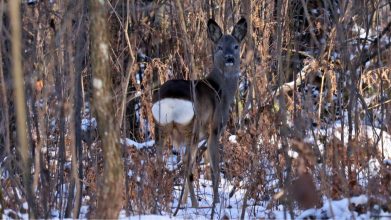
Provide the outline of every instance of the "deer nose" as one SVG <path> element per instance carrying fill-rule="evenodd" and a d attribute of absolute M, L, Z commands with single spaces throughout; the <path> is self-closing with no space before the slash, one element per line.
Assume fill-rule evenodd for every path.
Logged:
<path fill-rule="evenodd" d="M 225 65 L 228 66 L 233 66 L 234 62 L 234 57 L 231 55 L 226 55 L 225 58 Z"/>

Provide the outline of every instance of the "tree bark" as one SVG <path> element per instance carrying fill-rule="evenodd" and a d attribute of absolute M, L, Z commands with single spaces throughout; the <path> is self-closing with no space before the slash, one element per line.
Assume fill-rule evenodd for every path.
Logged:
<path fill-rule="evenodd" d="M 99 201 L 96 218 L 101 219 L 114 219 L 118 218 L 119 212 L 122 206 L 122 171 L 121 148 L 119 140 L 119 127 L 115 120 L 113 101 L 110 91 L 110 84 L 111 84 L 109 68 L 109 44 L 107 20 L 107 12 L 104 6 L 105 1 L 99 0 L 89 0 L 90 7 L 91 33 L 91 47 L 93 95 L 93 107 L 98 123 L 98 131 L 100 135 L 104 161 L 104 182 L 100 190 Z"/>
<path fill-rule="evenodd" d="M 26 122 L 27 124 L 26 101 L 24 87 L 24 80 L 22 66 L 22 48 L 21 44 L 22 40 L 22 26 L 20 16 L 20 0 L 15 0 L 10 2 L 9 9 L 10 13 L 12 40 L 12 54 L 13 64 L 12 73 L 13 71 L 14 98 L 16 110 L 17 120 L 17 132 L 19 141 L 17 148 L 19 152 L 22 162 L 25 192 L 29 210 L 29 218 L 35 219 L 35 207 L 34 202 L 31 195 L 31 168 L 29 154 Z"/>

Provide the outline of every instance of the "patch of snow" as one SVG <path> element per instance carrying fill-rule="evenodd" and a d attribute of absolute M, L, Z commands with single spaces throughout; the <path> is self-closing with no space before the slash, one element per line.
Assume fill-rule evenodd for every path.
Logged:
<path fill-rule="evenodd" d="M 155 143 L 155 141 L 153 140 L 142 143 L 139 143 L 130 139 L 126 138 L 125 143 L 128 146 L 134 146 L 138 149 L 140 149 L 144 147 L 150 147 L 154 145 Z M 124 144 L 124 140 L 122 137 L 120 140 L 121 144 Z"/>
<path fill-rule="evenodd" d="M 297 158 L 299 156 L 297 152 L 296 151 L 288 150 L 288 155 L 292 158 Z"/>
<path fill-rule="evenodd" d="M 238 136 L 234 135 L 232 135 L 229 137 L 229 141 L 232 143 L 237 143 L 236 138 Z"/>
<path fill-rule="evenodd" d="M 368 201 L 368 197 L 365 195 L 361 195 L 357 197 L 354 197 L 350 198 L 350 202 L 351 204 L 355 204 L 356 206 L 359 205 L 363 205 L 367 203 Z"/>
<path fill-rule="evenodd" d="M 341 200 L 334 201 L 328 200 L 324 203 L 323 207 L 317 210 L 315 209 L 309 209 L 302 212 L 296 219 L 313 219 L 311 218 L 320 219 L 327 219 L 331 218 L 338 219 L 369 219 L 371 213 L 370 212 L 360 215 L 356 212 L 349 209 L 349 204 L 360 205 L 367 204 L 369 198 L 365 195 L 361 195 L 357 197 L 353 197 L 349 199 L 345 198 Z"/>
<path fill-rule="evenodd" d="M 82 122 L 81 127 L 83 131 L 87 131 L 88 127 L 92 127 L 96 129 L 97 127 L 97 122 L 95 118 L 90 118 L 92 119 L 82 119 Z"/>
<path fill-rule="evenodd" d="M 362 28 L 358 26 L 353 26 L 351 30 L 359 34 L 360 38 L 364 38 L 366 37 L 366 33 L 365 29 Z"/>
<path fill-rule="evenodd" d="M 382 131 L 382 136 L 380 136 L 381 129 L 366 125 L 360 125 L 360 133 L 365 134 L 364 138 L 371 140 L 375 143 L 379 141 L 378 148 L 380 152 L 380 153 L 384 153 L 385 158 L 390 158 L 391 156 L 391 135 L 384 131 Z M 343 132 L 344 136 L 344 146 L 348 146 L 348 138 L 347 138 L 349 133 L 348 128 L 348 126 L 344 126 L 344 128 L 342 132 L 342 130 L 341 125 L 338 121 L 334 126 L 334 130 L 330 127 L 326 129 L 320 129 L 319 131 L 321 135 L 324 135 L 328 134 L 328 138 L 332 138 L 332 133 L 337 139 L 341 140 L 342 133 Z M 355 135 L 355 130 L 353 127 L 353 130 L 352 135 Z M 378 140 L 379 137 L 383 138 L 382 139 L 382 140 Z M 347 114 L 345 114 L 345 117 L 347 117 Z"/>
<path fill-rule="evenodd" d="M 391 159 L 387 158 L 388 159 L 383 160 L 383 164 L 386 165 L 391 165 Z"/>
<path fill-rule="evenodd" d="M 207 140 L 203 140 L 199 142 L 198 145 L 199 149 Z"/>
<path fill-rule="evenodd" d="M 25 1 L 22 1 L 22 3 L 34 3 L 38 1 L 39 0 L 29 0 Z M 55 1 L 53 0 L 48 1 L 51 3 L 52 3 Z"/>
<path fill-rule="evenodd" d="M 137 220 L 169 220 L 173 219 L 169 217 L 170 216 L 154 215 L 145 215 L 131 216 L 127 217 L 126 214 L 126 213 L 123 209 L 123 212 L 121 211 L 118 219 Z"/>

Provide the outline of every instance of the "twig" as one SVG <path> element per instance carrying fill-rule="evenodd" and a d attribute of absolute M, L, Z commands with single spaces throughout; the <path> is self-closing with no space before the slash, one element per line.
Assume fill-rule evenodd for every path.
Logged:
<path fill-rule="evenodd" d="M 135 59 L 129 37 L 128 32 L 129 22 L 130 18 L 128 15 L 127 17 L 124 32 L 125 38 L 129 49 L 129 53 L 130 59 L 128 66 L 129 66 L 129 70 L 125 78 L 125 80 L 122 84 L 122 91 L 123 93 L 121 107 L 120 119 L 117 121 L 121 122 L 124 115 L 125 106 L 127 102 L 126 101 L 126 92 L 130 81 L 130 77 L 132 72 L 132 69 Z M 130 12 L 129 1 L 127 1 L 127 14 L 129 15 Z"/>
<path fill-rule="evenodd" d="M 318 113 L 317 128 L 315 138 L 315 145 L 318 146 L 317 143 L 318 138 L 319 134 L 320 124 L 321 124 L 320 120 L 321 114 L 322 103 L 323 91 L 324 80 L 326 73 L 323 73 L 322 78 L 320 90 L 319 97 L 319 102 Z"/>
<path fill-rule="evenodd" d="M 304 9 L 304 13 L 310 27 L 309 28 L 310 33 L 311 37 L 311 38 L 319 49 L 320 45 L 317 39 L 313 30 L 314 30 L 314 28 L 311 20 L 309 14 L 308 10 L 307 5 L 304 0 L 301 0 L 303 9 Z"/>
<path fill-rule="evenodd" d="M 391 102 L 391 99 L 388 100 L 381 103 L 379 103 L 373 106 L 369 107 L 368 106 L 368 110 L 374 108 L 376 108 L 377 107 L 385 104 Z M 360 113 L 363 111 L 365 110 L 360 110 L 362 111 Z"/>
<path fill-rule="evenodd" d="M 183 196 L 185 189 L 187 183 L 186 182 L 187 178 L 184 178 L 184 182 L 180 196 L 178 200 L 178 204 L 176 209 L 173 215 L 175 217 L 177 214 L 180 208 L 180 206 Z M 186 176 L 186 171 L 185 174 Z"/>

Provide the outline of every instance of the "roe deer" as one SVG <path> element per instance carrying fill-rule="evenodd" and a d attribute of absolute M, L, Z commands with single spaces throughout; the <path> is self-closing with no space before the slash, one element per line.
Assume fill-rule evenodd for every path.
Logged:
<path fill-rule="evenodd" d="M 207 139 L 207 153 L 210 159 L 210 170 L 212 179 L 214 204 L 220 202 L 218 191 L 219 179 L 220 175 L 219 168 L 219 138 L 222 131 L 228 120 L 229 112 L 229 107 L 237 90 L 240 68 L 240 49 L 247 32 L 247 23 L 243 17 L 235 26 L 231 35 L 223 35 L 221 30 L 217 23 L 211 19 L 208 21 L 207 28 L 208 35 L 212 42 L 214 54 L 214 63 L 212 71 L 206 78 L 193 81 L 183 80 L 171 80 L 164 83 L 154 97 L 152 111 L 155 124 L 155 143 L 157 143 L 157 165 L 160 169 L 163 164 L 163 148 L 166 138 L 171 137 L 174 147 L 186 145 L 185 154 L 183 158 L 184 165 L 187 165 L 186 179 L 191 198 L 192 206 L 198 207 L 193 184 L 193 174 L 195 167 L 195 162 L 199 141 Z M 185 193 L 182 204 L 187 202 L 187 193 Z"/>

